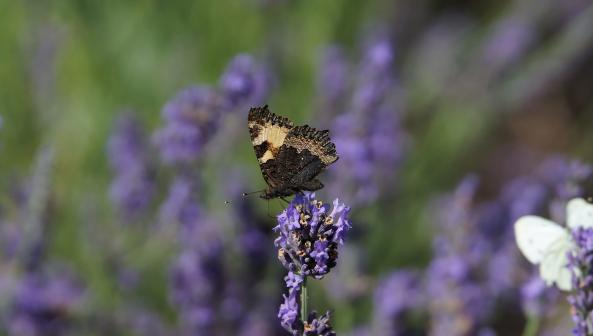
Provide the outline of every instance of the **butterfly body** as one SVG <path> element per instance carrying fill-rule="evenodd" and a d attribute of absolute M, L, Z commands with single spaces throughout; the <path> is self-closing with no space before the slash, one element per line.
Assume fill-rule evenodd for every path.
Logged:
<path fill-rule="evenodd" d="M 296 126 L 288 119 L 271 113 L 266 106 L 259 108 L 253 108 L 249 110 L 248 123 L 251 139 L 264 179 L 269 187 L 259 196 L 265 199 L 290 196 L 301 191 L 314 191 L 323 188 L 323 184 L 316 178 L 327 166 L 338 160 L 335 146 L 331 141 L 327 130 L 319 131 L 307 125 L 301 126 Z"/>

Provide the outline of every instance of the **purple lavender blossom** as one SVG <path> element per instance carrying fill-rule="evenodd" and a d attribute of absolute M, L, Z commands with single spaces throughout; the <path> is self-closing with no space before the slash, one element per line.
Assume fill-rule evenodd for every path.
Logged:
<path fill-rule="evenodd" d="M 261 281 L 266 271 L 268 264 L 275 256 L 267 245 L 273 241 L 272 234 L 269 229 L 268 219 L 260 217 L 256 212 L 250 200 L 245 198 L 242 194 L 246 189 L 245 178 L 238 172 L 226 172 L 224 184 L 226 197 L 232 201 L 231 209 L 233 222 L 236 223 L 237 238 L 239 253 L 246 257 L 246 262 L 242 263 L 241 272 L 242 279 L 248 287 Z"/>
<path fill-rule="evenodd" d="M 270 86 L 270 81 L 268 73 L 261 65 L 256 62 L 254 58 L 247 54 L 240 54 L 230 62 L 220 80 L 219 84 L 226 101 L 226 107 L 230 109 L 234 109 L 247 106 L 257 106 L 262 104 L 268 93 Z"/>
<path fill-rule="evenodd" d="M 16 290 L 9 315 L 8 332 L 12 335 L 56 335 L 65 333 L 84 298 L 84 289 L 68 275 L 52 276 L 37 272 L 26 274 L 21 280 Z"/>
<path fill-rule="evenodd" d="M 166 122 L 164 127 L 156 131 L 153 140 L 160 150 L 160 154 L 164 163 L 171 164 L 191 163 L 200 157 L 204 147 L 213 136 L 219 126 L 222 110 L 222 99 L 218 93 L 211 88 L 203 86 L 192 86 L 181 91 L 170 101 L 166 104 L 162 111 L 162 116 Z"/>
<path fill-rule="evenodd" d="M 182 252 L 171 271 L 170 290 L 171 301 L 179 309 L 182 328 L 190 334 L 201 333 L 211 334 L 216 326 L 217 308 L 224 290 L 224 271 L 222 267 L 222 245 L 217 240 L 204 240 L 198 248 L 189 248 Z"/>
<path fill-rule="evenodd" d="M 319 316 L 316 312 L 312 312 L 309 316 L 307 321 L 304 326 L 304 336 L 335 336 L 337 335 L 330 324 L 330 313 L 329 311 L 324 314 Z"/>
<path fill-rule="evenodd" d="M 338 246 L 343 244 L 344 236 L 351 226 L 348 217 L 350 208 L 340 203 L 336 198 L 331 209 L 315 198 L 315 193 L 306 192 L 296 194 L 293 200 L 283 212 L 277 216 L 278 224 L 274 229 L 280 236 L 274 241 L 278 251 L 278 258 L 289 273 L 284 279 L 289 292 L 284 297 L 284 301 L 281 305 L 278 314 L 282 326 L 293 335 L 306 335 L 331 336 L 336 334 L 329 323 L 329 312 L 318 317 L 316 312 L 307 315 L 307 304 L 306 280 L 308 276 L 321 280 L 336 264 L 338 253 Z M 296 299 L 300 294 L 300 300 Z"/>
<path fill-rule="evenodd" d="M 484 63 L 491 67 L 495 70 L 499 71 L 507 66 L 515 63 L 520 60 L 532 45 L 535 38 L 534 30 L 530 23 L 515 17 L 506 17 L 495 24 L 485 44 L 483 57 Z"/>
<path fill-rule="evenodd" d="M 422 280 L 419 273 L 408 270 L 400 270 L 390 274 L 381 281 L 377 287 L 374 294 L 374 318 L 372 322 L 372 328 L 375 334 L 396 336 L 412 334 L 410 327 L 409 321 L 406 321 L 407 315 L 419 308 L 424 304 L 424 299 L 421 294 L 421 290 Z"/>
<path fill-rule="evenodd" d="M 110 196 L 112 201 L 123 214 L 130 216 L 139 214 L 142 210 L 146 209 L 150 202 L 154 193 L 155 184 L 148 157 L 146 136 L 139 122 L 135 118 L 130 115 L 125 115 L 118 119 L 115 129 L 108 142 L 108 154 L 111 166 L 114 171 L 116 176 L 110 187 Z"/>
<path fill-rule="evenodd" d="M 314 193 L 306 192 L 297 194 L 291 203 L 278 217 L 278 225 L 273 229 L 281 235 L 275 240 L 275 244 L 279 249 L 279 258 L 288 271 L 296 271 L 303 275 L 321 279 L 331 268 L 335 266 L 338 255 L 338 246 L 343 244 L 344 235 L 351 227 L 348 215 L 350 208 L 342 204 L 336 199 L 331 210 L 320 201 L 316 200 Z"/>
<path fill-rule="evenodd" d="M 337 149 L 340 153 L 342 164 L 336 167 L 334 174 L 330 176 L 329 190 L 333 193 L 342 195 L 351 202 L 359 202 L 364 203 L 371 202 L 377 198 L 382 190 L 383 186 L 389 186 L 405 154 L 407 136 L 402 132 L 399 120 L 399 113 L 401 100 L 393 94 L 398 92 L 395 79 L 392 73 L 394 55 L 390 44 L 386 41 L 379 41 L 367 47 L 367 51 L 356 75 L 357 81 L 349 108 L 334 120 L 332 128 Z M 341 183 L 336 183 L 338 175 Z"/>
<path fill-rule="evenodd" d="M 589 336 L 593 335 L 593 228 L 584 228 L 580 227 L 573 231 L 573 238 L 576 244 L 576 251 L 569 253 L 569 267 L 573 270 L 572 275 L 572 284 L 575 291 L 567 298 L 572 307 L 572 315 L 575 326 L 572 331 L 574 336 Z"/>
<path fill-rule="evenodd" d="M 200 206 L 198 195 L 199 191 L 199 186 L 196 178 L 189 176 L 178 176 L 170 186 L 168 197 L 161 206 L 160 211 L 160 219 L 163 224 L 175 224 L 180 226 L 182 235 L 191 230 L 196 226 L 200 224 L 200 220 L 203 219 L 203 212 Z"/>
<path fill-rule="evenodd" d="M 522 285 L 520 290 L 522 306 L 527 316 L 545 316 L 550 312 L 551 303 L 555 303 L 560 293 L 555 289 L 546 285 L 539 275 L 535 275 Z"/>
<path fill-rule="evenodd" d="M 280 306 L 278 314 L 278 318 L 280 319 L 281 326 L 291 333 L 293 335 L 298 335 L 301 328 L 300 323 L 301 323 L 298 316 L 299 314 L 299 306 L 297 300 L 298 291 L 293 289 L 289 291 L 288 295 L 283 295 L 284 299 L 283 303 Z"/>

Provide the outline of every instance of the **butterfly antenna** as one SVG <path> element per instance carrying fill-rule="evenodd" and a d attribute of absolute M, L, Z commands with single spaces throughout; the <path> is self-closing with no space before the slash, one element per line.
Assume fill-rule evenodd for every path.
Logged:
<path fill-rule="evenodd" d="M 250 192 L 245 193 L 245 192 L 241 194 L 242 197 L 246 197 L 253 194 L 260 193 L 266 190 L 264 189 L 261 190 Z M 224 203 L 226 205 L 230 204 L 233 202 L 230 200 L 225 200 Z"/>
<path fill-rule="evenodd" d="M 260 190 L 251 192 L 247 192 L 246 194 L 246 192 L 242 193 L 242 196 L 245 197 L 253 194 L 260 193 L 266 190 L 264 189 Z"/>

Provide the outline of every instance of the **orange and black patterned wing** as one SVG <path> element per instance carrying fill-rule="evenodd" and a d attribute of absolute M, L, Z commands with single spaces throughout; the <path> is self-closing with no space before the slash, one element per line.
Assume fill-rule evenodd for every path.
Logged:
<path fill-rule="evenodd" d="M 287 196 L 303 190 L 315 191 L 322 188 L 323 184 L 315 178 L 320 173 L 329 165 L 338 160 L 338 156 L 334 145 L 329 138 L 329 130 L 319 131 L 307 125 L 301 126 L 295 126 L 288 119 L 272 114 L 265 105 L 263 108 L 254 108 L 250 110 L 248 122 L 252 142 L 263 176 L 270 188 L 268 196 L 272 197 Z"/>
<path fill-rule="evenodd" d="M 281 183 L 277 171 L 264 168 L 270 165 L 268 162 L 276 158 L 281 147 L 284 143 L 285 138 L 293 127 L 293 123 L 286 118 L 278 116 L 268 110 L 268 105 L 263 107 L 251 108 L 248 117 L 248 126 L 252 144 L 264 178 L 267 184 L 271 187 L 275 187 Z"/>

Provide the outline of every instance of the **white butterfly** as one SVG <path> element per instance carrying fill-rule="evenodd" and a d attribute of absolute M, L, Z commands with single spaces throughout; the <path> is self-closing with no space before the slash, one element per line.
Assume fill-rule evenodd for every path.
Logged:
<path fill-rule="evenodd" d="M 567 203 L 567 228 L 547 219 L 536 216 L 524 216 L 518 219 L 514 226 L 516 242 L 521 252 L 531 263 L 540 265 L 540 275 L 547 285 L 555 284 L 559 289 L 567 291 L 572 290 L 571 271 L 568 267 L 568 259 L 567 254 L 576 247 L 569 229 L 575 229 L 579 227 L 593 227 L 593 205 L 580 198 L 575 198 Z"/>

